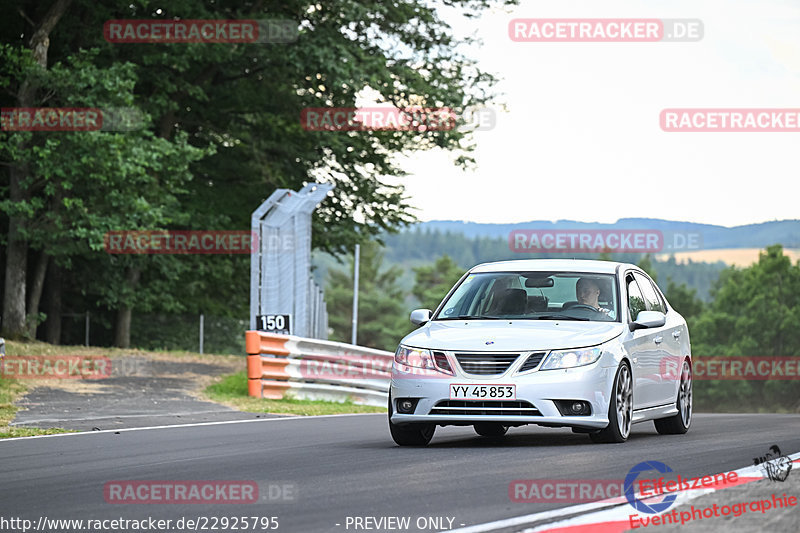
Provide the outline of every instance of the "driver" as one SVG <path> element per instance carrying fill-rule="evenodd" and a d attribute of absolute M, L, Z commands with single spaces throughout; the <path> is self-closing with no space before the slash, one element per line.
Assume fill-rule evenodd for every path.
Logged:
<path fill-rule="evenodd" d="M 598 281 L 592 278 L 580 278 L 576 285 L 576 296 L 579 304 L 586 305 L 591 307 L 596 311 L 607 315 L 611 314 L 609 309 L 601 308 L 598 300 L 601 290 Z"/>

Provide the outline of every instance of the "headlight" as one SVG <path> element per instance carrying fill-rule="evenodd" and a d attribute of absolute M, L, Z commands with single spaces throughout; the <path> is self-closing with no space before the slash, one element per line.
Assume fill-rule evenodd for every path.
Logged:
<path fill-rule="evenodd" d="M 593 348 L 588 348 L 557 351 L 552 351 L 543 364 L 540 370 L 562 369 L 587 365 L 596 362 L 599 358 L 602 352 L 600 348 L 595 347 Z"/>
<path fill-rule="evenodd" d="M 452 371 L 447 361 L 440 361 L 438 366 L 435 357 L 430 350 L 410 347 L 399 345 L 394 356 L 395 364 L 395 368 L 401 372 L 410 373 L 416 375 L 440 377 L 442 373 L 452 375 Z"/>
<path fill-rule="evenodd" d="M 395 361 L 399 364 L 411 367 L 434 370 L 436 369 L 430 350 L 408 347 L 401 345 L 397 349 L 395 355 Z"/>

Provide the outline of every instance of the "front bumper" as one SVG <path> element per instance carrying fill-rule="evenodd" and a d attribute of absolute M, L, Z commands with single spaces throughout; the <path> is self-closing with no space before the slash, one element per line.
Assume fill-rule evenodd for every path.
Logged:
<path fill-rule="evenodd" d="M 609 402 L 617 367 L 617 360 L 609 353 L 604 353 L 597 362 L 581 367 L 559 370 L 537 370 L 516 376 L 513 369 L 516 365 L 500 376 L 477 376 L 466 374 L 458 368 L 455 376 L 440 374 L 435 377 L 410 375 L 393 368 L 390 392 L 393 404 L 391 420 L 393 424 L 418 423 L 434 423 L 438 425 L 467 425 L 484 422 L 500 422 L 509 425 L 534 424 L 549 426 L 564 426 L 602 429 L 608 425 Z M 440 403 L 450 400 L 450 384 L 487 385 L 516 385 L 516 401 L 529 402 L 540 414 L 519 415 L 493 414 L 432 414 L 431 410 Z M 555 400 L 582 400 L 591 404 L 591 414 L 584 416 L 563 416 L 556 405 Z M 413 414 L 398 414 L 397 399 L 410 398 L 418 400 Z M 468 404 L 475 400 L 459 400 Z M 491 405 L 490 401 L 475 405 Z"/>

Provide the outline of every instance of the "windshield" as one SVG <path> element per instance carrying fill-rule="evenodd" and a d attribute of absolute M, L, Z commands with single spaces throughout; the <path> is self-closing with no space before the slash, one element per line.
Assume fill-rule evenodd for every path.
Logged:
<path fill-rule="evenodd" d="M 493 272 L 472 274 L 465 278 L 443 305 L 433 320 L 478 319 L 580 320 L 589 321 L 619 321 L 616 277 L 608 274 L 593 274 L 573 272 Z"/>

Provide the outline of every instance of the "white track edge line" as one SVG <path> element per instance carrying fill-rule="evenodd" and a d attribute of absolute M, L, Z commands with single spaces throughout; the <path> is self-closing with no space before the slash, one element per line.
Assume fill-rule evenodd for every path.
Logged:
<path fill-rule="evenodd" d="M 148 430 L 154 430 L 193 427 L 248 423 L 269 422 L 288 420 L 295 420 L 328 418 L 373 415 L 381 415 L 386 416 L 386 413 L 348 413 L 346 414 L 314 415 L 304 416 L 280 416 L 275 418 L 253 419 L 221 421 L 166 425 L 162 426 L 153 426 L 133 428 L 124 428 L 93 431 L 84 431 L 68 433 L 63 433 L 47 435 L 40 435 L 0 439 L 0 445 L 5 442 L 32 439 L 93 435 L 107 433 L 117 433 Z M 24 428 L 24 426 L 12 426 L 15 427 Z"/>

